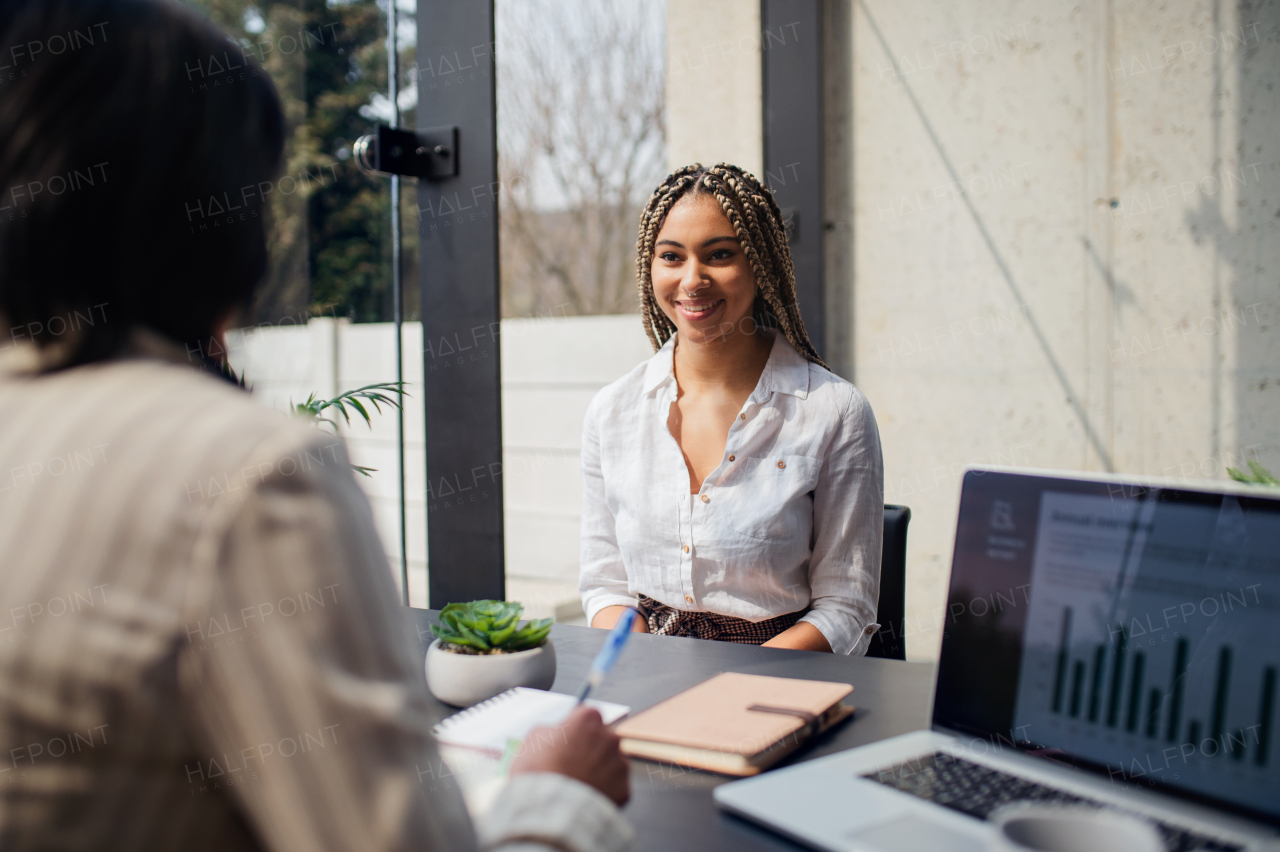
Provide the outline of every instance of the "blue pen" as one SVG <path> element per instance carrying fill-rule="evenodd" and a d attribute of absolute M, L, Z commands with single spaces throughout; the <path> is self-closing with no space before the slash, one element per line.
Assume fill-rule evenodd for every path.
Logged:
<path fill-rule="evenodd" d="M 577 696 L 577 701 L 580 705 L 592 690 L 600 684 L 616 662 L 632 631 L 631 627 L 637 615 L 637 611 L 628 607 L 608 635 L 603 646 L 594 659 L 584 683 Z"/>

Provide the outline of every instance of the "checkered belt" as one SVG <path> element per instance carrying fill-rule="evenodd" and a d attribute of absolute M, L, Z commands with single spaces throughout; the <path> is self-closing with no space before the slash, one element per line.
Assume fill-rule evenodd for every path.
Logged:
<path fill-rule="evenodd" d="M 759 645 L 773 638 L 798 622 L 808 609 L 797 611 L 757 622 L 708 612 L 687 612 L 670 607 L 642 594 L 638 596 L 640 613 L 646 617 L 650 634 L 681 636 L 720 641 Z"/>

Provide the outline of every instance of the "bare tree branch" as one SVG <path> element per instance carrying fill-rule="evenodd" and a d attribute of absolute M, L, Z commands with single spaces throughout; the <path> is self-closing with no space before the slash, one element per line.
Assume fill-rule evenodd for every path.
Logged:
<path fill-rule="evenodd" d="M 641 205 L 664 172 L 664 10 L 661 0 L 497 0 L 499 169 L 503 187 L 500 203 L 504 316 L 539 313 L 562 305 L 578 315 L 637 311 L 634 293 L 634 230 Z"/>

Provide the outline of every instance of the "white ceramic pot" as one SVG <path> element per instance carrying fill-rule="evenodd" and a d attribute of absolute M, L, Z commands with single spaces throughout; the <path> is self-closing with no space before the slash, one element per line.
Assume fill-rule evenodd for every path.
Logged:
<path fill-rule="evenodd" d="M 428 648 L 425 664 L 427 684 L 433 695 L 442 702 L 459 707 L 468 707 L 514 687 L 521 686 L 548 690 L 555 680 L 556 660 L 553 642 L 549 638 L 541 647 L 509 654 L 477 655 L 453 653 L 442 649 L 440 640 L 436 639 Z"/>

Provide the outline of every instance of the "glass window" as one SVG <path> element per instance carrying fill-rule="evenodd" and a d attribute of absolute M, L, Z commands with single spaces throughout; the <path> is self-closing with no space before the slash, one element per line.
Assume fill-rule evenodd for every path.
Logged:
<path fill-rule="evenodd" d="M 323 399 L 396 378 L 392 291 L 390 181 L 361 173 L 350 155 L 354 141 L 393 117 L 388 94 L 387 5 L 370 0 L 318 3 L 301 0 L 187 0 L 232 35 L 236 45 L 219 63 L 203 63 L 198 85 L 235 85 L 243 55 L 251 57 L 265 69 L 277 87 L 289 125 L 283 173 L 273 186 L 261 188 L 271 215 L 270 268 L 251 312 L 228 337 L 229 360 L 264 403 L 286 411 L 312 397 Z M 371 424 L 349 407 L 350 423 L 335 406 L 323 411 L 317 427 L 344 434 L 353 463 L 365 469 L 359 479 L 373 502 L 375 516 L 398 581 L 400 570 L 400 501 L 397 420 L 394 409 L 364 402 Z M 410 601 L 425 606 L 425 521 L 422 413 L 411 401 L 406 408 Z M 416 228 L 403 228 L 404 316 L 417 320 Z M 410 82 L 415 37 L 414 0 L 400 0 L 398 42 L 402 82 Z M 421 376 L 420 327 L 405 323 L 405 377 L 409 394 Z M 401 85 L 400 124 L 414 126 L 415 88 Z M 401 186 L 402 221 L 414 223 L 412 181 Z M 233 218 L 209 226 L 235 226 Z"/>
<path fill-rule="evenodd" d="M 499 171 L 503 189 L 499 208 L 502 316 L 502 383 L 506 576 L 508 598 L 524 602 L 531 615 L 583 620 L 577 588 L 581 478 L 578 455 L 583 416 L 594 393 L 653 354 L 640 321 L 634 269 L 636 230 L 642 205 L 665 173 L 664 56 L 665 4 L 659 0 L 496 0 L 496 34 Z"/>

